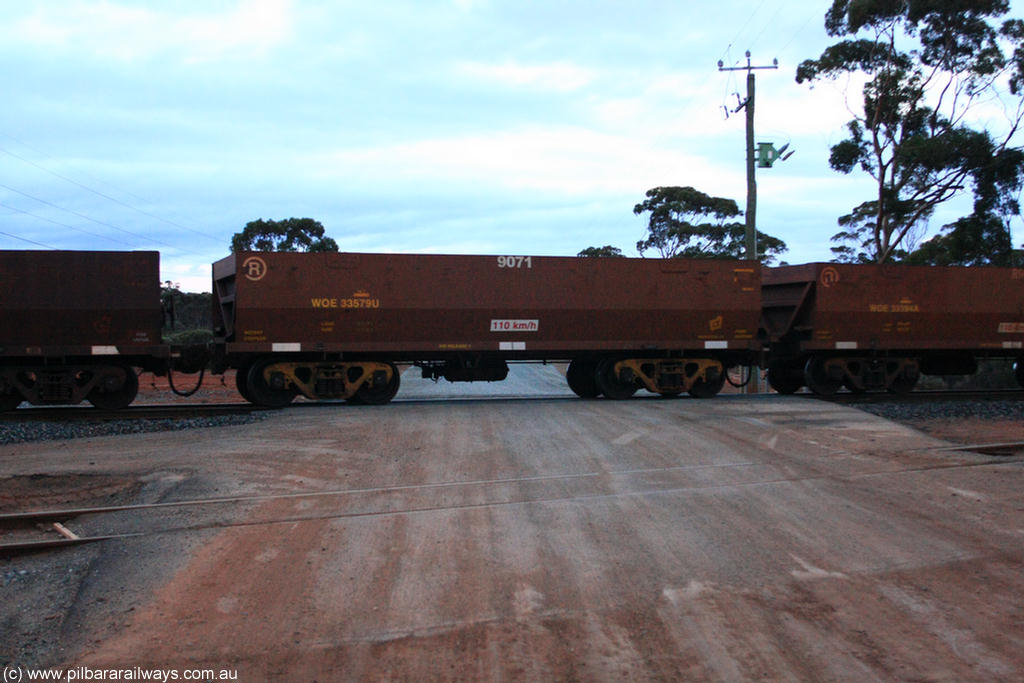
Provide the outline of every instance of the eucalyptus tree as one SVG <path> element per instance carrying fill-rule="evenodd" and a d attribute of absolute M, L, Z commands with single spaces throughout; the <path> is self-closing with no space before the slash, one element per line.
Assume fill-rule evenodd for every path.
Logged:
<path fill-rule="evenodd" d="M 606 245 L 602 247 L 588 247 L 578 252 L 577 256 L 587 258 L 606 258 L 610 257 L 617 258 L 625 257 L 619 248 L 610 245 Z"/>
<path fill-rule="evenodd" d="M 247 223 L 243 230 L 233 236 L 231 244 L 231 252 L 254 251 L 268 251 L 291 252 L 301 251 L 316 252 L 337 252 L 339 248 L 335 240 L 325 236 L 325 228 L 319 221 L 309 218 L 293 218 L 281 220 L 268 220 L 260 219 Z"/>
<path fill-rule="evenodd" d="M 662 258 L 686 257 L 691 258 L 743 258 L 745 251 L 745 223 L 731 220 L 743 216 L 734 199 L 714 197 L 693 188 L 671 186 L 652 188 L 646 192 L 646 200 L 633 207 L 636 215 L 650 212 L 647 236 L 636 244 L 637 251 L 642 255 L 649 250 L 656 250 Z M 788 248 L 783 241 L 759 231 L 757 236 L 758 260 L 769 264 Z"/>
<path fill-rule="evenodd" d="M 861 76 L 865 81 L 852 119 L 846 126 L 847 136 L 831 148 L 830 166 L 846 175 L 858 169 L 874 179 L 874 194 L 838 220 L 842 230 L 833 237 L 837 259 L 845 261 L 884 261 L 906 255 L 909 236 L 922 234 L 938 206 L 970 191 L 974 198 L 973 214 L 945 227 L 946 231 L 990 230 L 997 220 L 1020 214 L 1016 199 L 1024 174 L 1024 155 L 1016 144 L 1024 110 L 1024 21 L 1002 19 L 1010 9 L 1007 0 L 835 0 L 824 18 L 827 33 L 839 39 L 817 58 L 800 63 L 796 76 L 797 83 Z"/>

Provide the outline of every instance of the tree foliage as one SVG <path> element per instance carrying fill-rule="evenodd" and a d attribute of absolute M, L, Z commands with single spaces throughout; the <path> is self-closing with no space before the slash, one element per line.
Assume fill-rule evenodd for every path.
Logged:
<path fill-rule="evenodd" d="M 843 230 L 832 238 L 839 245 L 833 249 L 839 261 L 885 261 L 905 253 L 907 238 L 923 228 L 939 205 L 970 190 L 975 200 L 973 216 L 945 227 L 951 233 L 977 230 L 1020 212 L 1015 198 L 1024 178 L 1024 155 L 1012 145 L 1024 112 L 1021 88 L 1024 83 L 1024 22 L 1013 20 L 997 23 L 1010 9 L 1006 0 L 834 0 L 824 19 L 827 33 L 841 40 L 824 51 L 819 58 L 802 62 L 797 71 L 797 83 L 862 74 L 868 78 L 862 89 L 859 113 L 847 125 L 847 137 L 831 148 L 830 163 L 835 170 L 847 174 L 859 169 L 875 179 L 876 193 L 839 220 Z M 994 133 L 995 125 L 975 128 L 978 110 L 995 105 L 1006 115 Z"/>
<path fill-rule="evenodd" d="M 163 335 L 165 343 L 199 343 L 212 340 L 211 325 L 211 293 L 207 292 L 193 293 L 180 291 L 180 285 L 169 280 L 161 283 L 161 305 L 163 313 Z"/>
<path fill-rule="evenodd" d="M 321 223 L 310 218 L 293 218 L 283 220 L 268 220 L 260 219 L 247 223 L 244 229 L 233 236 L 231 244 L 231 252 L 254 251 L 267 251 L 290 252 L 302 251 L 311 252 L 336 252 L 340 249 L 334 239 L 324 236 L 325 230 Z"/>
<path fill-rule="evenodd" d="M 656 250 L 662 258 L 686 257 L 691 258 L 742 258 L 745 252 L 745 223 L 729 221 L 742 215 L 735 201 L 727 198 L 713 197 L 691 187 L 658 187 L 646 191 L 647 200 L 634 206 L 634 214 L 650 213 L 647 237 L 637 243 L 636 248 L 642 254 L 649 250 Z M 787 248 L 783 241 L 759 231 L 757 235 L 757 257 L 760 262 L 770 263 Z"/>
<path fill-rule="evenodd" d="M 924 243 L 906 256 L 905 261 L 912 264 L 951 266 L 979 266 L 983 265 L 1010 266 L 1016 265 L 1015 251 L 1012 246 L 1009 225 L 995 216 L 977 216 L 972 214 L 959 220 L 947 227 L 943 234 L 937 235 Z"/>
<path fill-rule="evenodd" d="M 584 249 L 577 254 L 578 257 L 624 257 L 620 249 L 611 245 L 607 245 L 602 247 L 589 247 Z"/>

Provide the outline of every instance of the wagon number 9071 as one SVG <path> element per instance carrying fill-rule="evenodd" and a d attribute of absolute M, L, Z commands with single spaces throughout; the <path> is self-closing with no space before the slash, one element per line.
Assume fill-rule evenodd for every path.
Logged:
<path fill-rule="evenodd" d="M 531 256 L 497 256 L 497 264 L 499 268 L 513 268 L 517 269 L 524 268 L 532 268 Z"/>

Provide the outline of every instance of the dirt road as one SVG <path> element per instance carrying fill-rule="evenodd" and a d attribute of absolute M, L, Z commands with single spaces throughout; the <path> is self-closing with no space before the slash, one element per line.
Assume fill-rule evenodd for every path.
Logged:
<path fill-rule="evenodd" d="M 1018 681 L 1024 679 L 1024 470 L 1017 460 L 946 450 L 948 444 L 855 410 L 803 399 L 732 396 L 708 401 L 647 399 L 619 402 L 563 398 L 404 402 L 382 407 L 310 406 L 291 408 L 257 425 L 0 448 L 0 476 L 28 496 L 51 490 L 51 507 L 62 482 L 72 482 L 83 500 L 153 501 L 246 495 L 323 494 L 74 520 L 81 532 L 140 530 L 143 536 L 5 562 L 3 620 L 8 662 L 25 655 L 42 665 L 235 669 L 241 681 L 952 681 Z M 45 600 L 50 620 L 23 614 Z M 42 634 L 44 649 L 22 642 Z"/>

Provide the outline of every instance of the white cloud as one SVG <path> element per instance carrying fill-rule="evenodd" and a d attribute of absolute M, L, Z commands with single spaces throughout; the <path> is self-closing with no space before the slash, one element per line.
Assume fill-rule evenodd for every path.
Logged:
<path fill-rule="evenodd" d="M 452 181 L 511 189 L 578 195 L 593 193 L 635 193 L 685 175 L 706 186 L 728 184 L 730 173 L 719 170 L 705 160 L 665 148 L 646 144 L 632 137 L 617 136 L 577 127 L 537 127 L 527 129 L 495 132 L 491 134 L 421 140 L 409 143 L 370 148 L 342 150 L 330 155 L 319 164 L 327 174 L 339 173 L 361 177 L 420 179 L 441 182 Z"/>
<path fill-rule="evenodd" d="M 178 53 L 181 59 L 188 62 L 205 61 L 232 54 L 261 54 L 286 40 L 292 33 L 291 0 L 241 0 L 228 11 L 183 14 L 179 11 L 135 7 L 108 1 L 99 2 L 39 3 L 32 12 L 9 25 L 9 29 L 0 33 L 6 42 L 27 43 L 52 50 L 85 51 L 91 54 L 126 62 L 148 58 L 166 52 Z"/>
<path fill-rule="evenodd" d="M 718 73 L 713 63 L 740 37 L 764 34 L 754 53 L 771 60 L 768 41 L 785 42 L 779 72 L 757 72 L 756 142 L 792 143 L 796 158 L 759 173 L 759 212 L 767 231 L 826 254 L 836 217 L 870 195 L 865 174 L 839 175 L 828 168 L 828 148 L 844 136 L 844 93 L 859 97 L 859 85 L 821 81 L 813 89 L 792 80 L 798 59 L 818 54 L 830 41 L 820 27 L 824 10 L 789 2 L 749 23 L 750 3 L 596 3 L 583 14 L 570 3 L 541 3 L 526 10 L 518 3 L 454 0 L 429 6 L 407 2 L 368 3 L 279 0 L 178 0 L 164 3 L 139 0 L 32 0 L 0 4 L 0 47 L 12 73 L 0 112 L 5 147 L 88 186 L 108 181 L 112 196 L 159 197 L 159 204 L 127 199 L 158 216 L 193 217 L 187 224 L 224 237 L 208 259 L 192 234 L 145 222 L 92 194 L 71 203 L 79 189 L 12 158 L 0 159 L 0 182 L 106 221 L 154 236 L 178 248 L 162 249 L 168 262 L 206 262 L 222 255 L 231 233 L 253 218 L 311 214 L 359 249 L 494 251 L 525 244 L 524 252 L 574 253 L 588 244 L 630 245 L 640 236 L 643 220 L 630 211 L 646 190 L 659 185 L 688 185 L 742 202 L 746 192 L 743 112 L 724 120 L 721 104 L 735 105 L 746 75 Z M 17 213 L 4 231 L 45 242 L 61 230 Z M 90 246 L 72 229 L 58 244 Z M 42 214 L 40 208 L 23 196 L 11 205 Z M 997 122 L 1003 113 L 990 104 L 978 114 Z M 207 279 L 207 273 L 170 272 L 173 277 Z"/>
<path fill-rule="evenodd" d="M 497 64 L 474 62 L 461 62 L 456 67 L 457 74 L 463 77 L 504 87 L 525 88 L 558 92 L 570 92 L 580 90 L 593 81 L 595 75 L 591 70 L 566 62 L 530 65 L 511 62 Z"/>
<path fill-rule="evenodd" d="M 470 11 L 485 4 L 487 0 L 453 0 L 453 4 L 459 11 Z"/>

